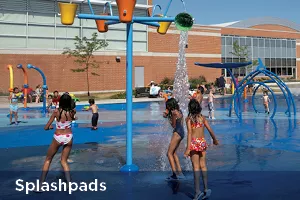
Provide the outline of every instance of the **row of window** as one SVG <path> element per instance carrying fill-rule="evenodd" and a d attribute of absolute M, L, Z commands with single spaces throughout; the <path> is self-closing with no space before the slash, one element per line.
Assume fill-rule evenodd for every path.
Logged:
<path fill-rule="evenodd" d="M 266 67 L 278 67 L 285 66 L 290 67 L 288 66 L 296 67 L 296 58 L 265 58 L 260 60 L 264 63 Z M 223 56 L 222 61 L 223 63 L 227 62 L 229 63 L 234 62 L 242 62 L 246 61 L 244 59 L 234 58 L 230 58 L 226 57 L 225 59 Z"/>
<path fill-rule="evenodd" d="M 237 42 L 238 45 L 243 46 L 263 47 L 281 47 L 292 48 L 296 49 L 296 41 L 293 39 L 281 39 L 267 38 L 247 37 L 240 37 L 226 36 L 222 36 L 222 45 L 230 46 L 234 44 L 234 42 Z"/>
<path fill-rule="evenodd" d="M 293 76 L 295 73 L 295 68 L 291 67 L 281 67 L 279 68 L 267 68 L 267 70 L 271 71 L 273 73 L 277 74 L 279 76 Z M 249 70 L 244 68 L 240 68 L 236 69 L 232 69 L 232 73 L 235 75 L 238 75 L 240 77 L 245 77 L 249 72 Z M 230 77 L 230 75 L 228 71 L 226 73 L 226 77 Z M 224 73 L 225 69 L 223 72 Z"/>

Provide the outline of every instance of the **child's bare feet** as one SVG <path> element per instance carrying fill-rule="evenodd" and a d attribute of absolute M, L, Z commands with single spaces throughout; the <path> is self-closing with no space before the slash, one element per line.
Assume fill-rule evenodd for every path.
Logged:
<path fill-rule="evenodd" d="M 73 163 L 74 161 L 70 159 L 67 159 L 68 164 L 69 163 Z"/>

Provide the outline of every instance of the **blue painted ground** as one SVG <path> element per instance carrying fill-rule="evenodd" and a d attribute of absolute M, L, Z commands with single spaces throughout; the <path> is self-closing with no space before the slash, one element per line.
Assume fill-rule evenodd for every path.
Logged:
<path fill-rule="evenodd" d="M 0 153 L 2 162 L 0 162 L 0 199 L 51 199 L 55 198 L 78 199 L 193 199 L 193 177 L 191 171 L 191 161 L 183 158 L 186 138 L 179 148 L 178 152 L 187 180 L 176 182 L 165 182 L 164 179 L 171 173 L 166 154 L 172 130 L 167 122 L 160 116 L 164 108 L 163 103 L 134 103 L 133 145 L 134 161 L 140 168 L 140 172 L 136 174 L 123 174 L 118 171 L 125 164 L 126 154 L 126 143 L 125 104 L 109 105 L 100 105 L 99 129 L 95 132 L 90 129 L 91 112 L 78 112 L 78 126 L 73 128 L 74 136 L 74 146 L 70 158 L 75 162 L 71 164 L 72 178 L 75 182 L 85 181 L 90 182 L 96 178 L 100 181 L 106 181 L 107 191 L 103 192 L 74 192 L 71 196 L 64 192 L 46 192 L 42 194 L 31 193 L 27 195 L 23 192 L 16 191 L 15 181 L 19 178 L 29 181 L 34 181 L 40 175 L 40 171 L 48 146 L 52 139 L 53 131 L 44 131 L 43 126 L 47 121 L 47 117 L 43 117 L 39 111 L 35 109 L 20 112 L 20 120 L 24 122 L 17 126 L 7 126 L 7 110 L 0 109 Z M 287 118 L 284 113 L 286 109 L 284 100 L 279 96 L 278 101 L 280 106 L 274 120 L 262 113 L 255 114 L 252 112 L 251 101 L 243 106 L 245 109 L 243 121 L 238 121 L 235 116 L 229 119 L 227 110 L 229 103 L 229 99 L 218 99 L 215 103 L 217 120 L 210 122 L 220 142 L 219 146 L 210 146 L 208 153 L 209 185 L 213 192 L 210 199 L 300 199 L 300 193 L 300 152 L 299 117 Z M 48 178 L 48 182 L 57 182 L 64 177 L 59 162 L 60 152 L 54 158 Z M 300 107 L 300 97 L 296 98 L 298 112 Z M 263 106 L 258 104 L 258 109 L 263 113 Z M 204 106 L 203 114 L 207 115 L 207 107 Z M 258 98 L 254 101 L 260 102 Z M 81 110 L 78 105 L 77 110 Z"/>

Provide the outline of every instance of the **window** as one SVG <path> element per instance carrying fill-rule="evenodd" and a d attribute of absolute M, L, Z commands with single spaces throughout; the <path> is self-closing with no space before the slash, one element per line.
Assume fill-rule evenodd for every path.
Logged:
<path fill-rule="evenodd" d="M 228 63 L 232 63 L 232 58 L 226 58 L 226 62 Z"/>
<path fill-rule="evenodd" d="M 233 37 L 233 44 L 238 43 L 236 44 L 240 45 L 239 42 L 239 38 L 237 37 Z"/>
<path fill-rule="evenodd" d="M 274 73 L 276 73 L 276 68 L 271 68 L 271 72 Z"/>
<path fill-rule="evenodd" d="M 271 59 L 270 58 L 266 58 L 265 61 L 265 65 L 269 67 L 270 65 L 271 67 Z"/>
<path fill-rule="evenodd" d="M 270 39 L 265 39 L 265 47 L 270 47 Z"/>
<path fill-rule="evenodd" d="M 280 76 L 281 74 L 282 76 L 281 72 L 281 68 L 276 68 L 276 74 Z"/>
<path fill-rule="evenodd" d="M 225 37 L 222 37 L 222 45 L 225 45 L 226 41 L 225 42 Z"/>
<path fill-rule="evenodd" d="M 297 59 L 293 58 L 291 60 L 291 66 L 294 66 L 292 67 L 296 66 L 296 60 Z"/>
<path fill-rule="evenodd" d="M 226 37 L 226 45 L 232 45 L 232 37 Z"/>
<path fill-rule="evenodd" d="M 282 75 L 287 75 L 287 71 L 286 68 L 282 68 Z"/>
<path fill-rule="evenodd" d="M 222 57 L 222 63 L 225 63 L 225 59 L 226 58 Z"/>
<path fill-rule="evenodd" d="M 287 66 L 292 66 L 292 59 L 291 58 L 287 58 Z"/>
<path fill-rule="evenodd" d="M 290 67 L 286 68 L 288 69 L 288 75 L 292 75 L 292 68 Z"/>
<path fill-rule="evenodd" d="M 275 58 L 271 58 L 271 65 L 272 67 L 276 66 L 276 59 Z"/>
<path fill-rule="evenodd" d="M 281 59 L 282 58 L 276 58 L 276 66 L 278 66 L 278 67 L 282 66 Z"/>
<path fill-rule="evenodd" d="M 252 46 L 251 38 L 246 38 L 246 45 L 248 46 Z"/>
<path fill-rule="evenodd" d="M 233 62 L 236 63 L 240 62 L 239 59 L 240 58 L 233 58 Z"/>
<path fill-rule="evenodd" d="M 282 47 L 287 47 L 287 40 L 282 40 Z"/>
<path fill-rule="evenodd" d="M 282 45 L 281 44 L 281 40 L 276 40 L 276 47 L 281 47 Z"/>
<path fill-rule="evenodd" d="M 271 47 L 275 47 L 275 40 L 271 40 Z"/>
<path fill-rule="evenodd" d="M 240 46 L 246 46 L 246 38 L 240 38 Z"/>
<path fill-rule="evenodd" d="M 259 47 L 264 47 L 264 39 L 259 39 Z"/>
<path fill-rule="evenodd" d="M 253 39 L 253 45 L 254 47 L 258 47 L 258 39 L 254 38 L 256 39 Z"/>
<path fill-rule="evenodd" d="M 288 40 L 287 43 L 287 48 L 291 48 L 292 47 L 292 43 L 291 40 Z"/>
<path fill-rule="evenodd" d="M 294 48 L 296 48 L 296 41 L 292 41 L 291 47 Z"/>
<path fill-rule="evenodd" d="M 287 66 L 287 63 L 286 58 L 282 58 L 282 66 Z"/>

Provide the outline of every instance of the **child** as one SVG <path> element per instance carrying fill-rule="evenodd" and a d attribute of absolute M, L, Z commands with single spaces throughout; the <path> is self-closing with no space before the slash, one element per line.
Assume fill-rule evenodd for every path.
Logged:
<path fill-rule="evenodd" d="M 197 200 L 201 198 L 204 199 L 209 197 L 211 193 L 211 189 L 208 189 L 208 185 L 206 161 L 206 150 L 208 146 L 204 136 L 204 127 L 208 130 L 213 140 L 213 144 L 218 145 L 218 142 L 216 138 L 214 133 L 205 117 L 200 114 L 202 109 L 198 101 L 191 99 L 188 106 L 189 111 L 189 115 L 186 119 L 186 121 L 188 132 L 187 146 L 186 151 L 184 155 L 186 157 L 191 157 L 192 165 L 193 163 L 194 179 L 195 195 L 194 200 Z M 201 192 L 200 187 L 200 170 L 202 171 L 202 175 L 204 187 L 204 192 Z"/>
<path fill-rule="evenodd" d="M 59 104 L 59 108 L 53 112 L 48 122 L 44 128 L 45 130 L 49 130 L 50 125 L 51 125 L 55 118 L 57 118 L 56 123 L 56 130 L 51 144 L 48 150 L 46 158 L 43 166 L 42 173 L 40 180 L 40 185 L 36 192 L 41 192 L 40 188 L 45 180 L 51 163 L 53 158 L 61 146 L 64 146 L 61 155 L 61 164 L 65 173 L 65 177 L 68 185 L 70 182 L 70 169 L 67 161 L 72 148 L 73 138 L 71 126 L 72 120 L 74 120 L 74 109 L 71 97 L 67 94 L 63 94 L 60 99 Z"/>
<path fill-rule="evenodd" d="M 58 107 L 59 101 L 60 101 L 60 97 L 58 91 L 54 91 L 53 94 L 54 95 L 52 101 L 55 106 Z"/>
<path fill-rule="evenodd" d="M 268 92 L 266 91 L 264 91 L 263 96 L 263 104 L 265 108 L 265 113 L 269 114 L 270 113 L 269 106 L 270 98 L 269 100 Z"/>
<path fill-rule="evenodd" d="M 208 100 L 208 105 L 209 115 L 209 119 L 215 119 L 214 114 L 214 103 L 213 103 L 215 96 L 213 94 L 213 90 L 211 90 L 209 91 Z"/>
<path fill-rule="evenodd" d="M 13 90 L 13 94 L 12 92 L 9 97 L 10 105 L 10 125 L 14 124 L 12 122 L 12 115 L 14 115 L 15 121 L 15 125 L 18 125 L 18 100 L 19 100 L 17 96 L 17 95 L 19 92 L 18 86 L 17 88 L 16 86 Z"/>
<path fill-rule="evenodd" d="M 201 105 L 203 100 L 204 88 L 201 86 L 200 85 L 197 89 L 197 91 L 198 92 L 194 93 L 193 98 L 197 100 L 200 104 Z"/>
<path fill-rule="evenodd" d="M 89 99 L 89 104 L 90 104 L 89 108 L 83 110 L 86 110 L 84 111 L 92 110 L 92 130 L 97 130 L 97 125 L 99 116 L 98 111 L 98 107 L 95 103 L 95 100 L 93 99 Z"/>
<path fill-rule="evenodd" d="M 47 108 L 49 114 L 51 110 L 51 106 L 53 105 L 53 101 L 52 100 L 53 96 L 52 95 L 48 95 Z"/>
<path fill-rule="evenodd" d="M 173 174 L 165 180 L 176 180 L 184 178 L 180 164 L 178 156 L 177 157 L 176 151 L 179 147 L 180 143 L 184 137 L 183 119 L 183 115 L 180 109 L 177 101 L 173 98 L 170 99 L 166 101 L 166 112 L 162 113 L 164 117 L 169 119 L 171 125 L 174 129 L 173 128 L 173 133 L 169 147 L 167 155 L 172 169 Z"/>

